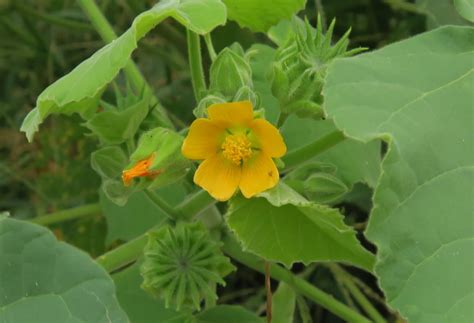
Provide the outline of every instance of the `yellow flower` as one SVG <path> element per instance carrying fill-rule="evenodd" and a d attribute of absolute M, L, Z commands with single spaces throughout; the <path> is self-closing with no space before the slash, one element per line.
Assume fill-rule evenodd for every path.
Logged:
<path fill-rule="evenodd" d="M 186 158 L 196 160 L 204 160 L 199 166 L 194 176 L 194 182 L 207 191 L 216 199 L 223 201 L 228 200 L 239 187 L 244 196 L 249 198 L 276 185 L 279 180 L 279 173 L 272 158 L 282 157 L 286 152 L 286 146 L 278 130 L 266 120 L 253 118 L 253 107 L 249 101 L 214 104 L 208 108 L 208 118 L 198 118 L 191 124 L 188 135 L 185 139 L 182 148 L 182 153 Z"/>

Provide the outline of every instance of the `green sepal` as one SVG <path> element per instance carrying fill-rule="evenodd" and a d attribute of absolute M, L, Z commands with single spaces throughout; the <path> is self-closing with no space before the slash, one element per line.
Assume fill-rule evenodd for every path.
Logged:
<path fill-rule="evenodd" d="M 260 104 L 260 99 L 259 95 L 248 86 L 242 86 L 237 92 L 234 97 L 232 101 L 234 102 L 245 101 L 249 101 L 251 102 L 254 109 L 258 108 Z"/>
<path fill-rule="evenodd" d="M 210 71 L 210 84 L 209 89 L 210 93 L 220 93 L 224 96 L 230 98 L 234 97 L 241 87 L 246 86 L 253 87 L 252 78 L 252 74 L 250 65 L 246 58 L 237 53 L 239 51 L 228 48 L 224 48 L 219 54 L 211 66 Z"/>
<path fill-rule="evenodd" d="M 213 104 L 220 103 L 225 103 L 226 99 L 222 96 L 218 94 L 214 94 L 216 95 L 208 95 L 201 100 L 198 105 L 193 111 L 193 115 L 194 114 L 196 118 L 203 118 L 207 117 L 207 108 Z"/>

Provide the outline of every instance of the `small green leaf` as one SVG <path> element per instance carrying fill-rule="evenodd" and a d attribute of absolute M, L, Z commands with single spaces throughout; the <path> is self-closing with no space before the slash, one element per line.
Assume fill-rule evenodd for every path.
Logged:
<path fill-rule="evenodd" d="M 299 11 L 305 7 L 306 0 L 282 0 L 276 3 L 272 0 L 223 0 L 228 9 L 228 18 L 237 22 L 242 27 L 247 27 L 256 32 L 266 32 L 271 27 L 276 24 L 281 20 L 290 18 Z"/>
<path fill-rule="evenodd" d="M 294 290 L 290 286 L 283 282 L 280 282 L 276 291 L 273 295 L 272 300 L 272 309 L 273 323 L 294 323 L 294 315 L 296 304 L 296 294 Z"/>
<path fill-rule="evenodd" d="M 388 302 L 410 321 L 422 323 L 441 322 L 471 322 L 474 315 L 474 286 L 471 282 L 474 269 L 472 258 L 474 251 L 473 200 L 472 189 L 474 181 L 473 91 L 474 77 L 474 28 L 449 26 L 434 30 L 357 57 L 338 60 L 330 67 L 324 91 L 326 112 L 340 129 L 349 136 L 365 142 L 378 138 L 384 138 L 388 144 L 388 151 L 383 161 L 381 174 L 373 197 L 374 206 L 369 219 L 367 237 L 376 244 L 378 251 L 375 271 Z"/>
<path fill-rule="evenodd" d="M 122 149 L 118 146 L 108 146 L 95 151 L 91 155 L 91 165 L 94 170 L 103 178 L 111 179 L 115 179 L 119 178 L 127 162 L 127 158 L 125 154 Z"/>
<path fill-rule="evenodd" d="M 112 280 L 105 271 L 92 260 L 89 255 L 73 247 L 62 242 L 58 242 L 54 236 L 48 229 L 29 223 L 3 217 L 0 221 L 0 273 L 0 322 L 39 322 L 58 323 L 71 322 L 93 322 L 102 323 L 119 322 L 129 323 L 128 318 L 119 305 L 115 297 L 115 287 Z"/>
<path fill-rule="evenodd" d="M 456 9 L 461 16 L 467 20 L 471 22 L 474 22 L 474 2 L 471 0 L 454 0 L 454 4 Z"/>
<path fill-rule="evenodd" d="M 226 8 L 220 0 L 165 0 L 160 2 L 152 8 L 135 18 L 131 27 L 117 39 L 105 46 L 79 65 L 71 72 L 52 84 L 40 94 L 37 100 L 37 106 L 27 115 L 20 130 L 24 132 L 30 142 L 39 126 L 48 115 L 55 113 L 69 114 L 77 112 L 88 119 L 97 107 L 98 101 L 106 85 L 110 83 L 118 73 L 127 63 L 139 40 L 147 33 L 163 20 L 168 17 L 172 17 L 189 29 L 199 34 L 204 34 L 209 32 L 217 26 L 226 23 Z"/>
<path fill-rule="evenodd" d="M 121 111 L 115 110 L 107 110 L 94 115 L 94 116 L 85 123 L 86 127 L 90 129 L 93 133 L 97 135 L 101 141 L 107 144 L 119 144 L 133 137 L 137 131 L 141 123 L 145 118 L 148 113 L 149 106 L 148 99 L 142 99 L 142 100 Z"/>
<path fill-rule="evenodd" d="M 280 184 L 276 188 L 261 194 L 262 197 L 250 199 L 238 197 L 233 200 L 229 212 L 226 217 L 229 227 L 233 230 L 245 249 L 268 260 L 281 262 L 289 267 L 295 262 L 302 262 L 306 264 L 318 261 L 339 261 L 352 264 L 370 271 L 373 263 L 373 256 L 360 245 L 355 236 L 355 231 L 344 224 L 342 215 L 335 209 L 309 202 L 284 184 Z"/>

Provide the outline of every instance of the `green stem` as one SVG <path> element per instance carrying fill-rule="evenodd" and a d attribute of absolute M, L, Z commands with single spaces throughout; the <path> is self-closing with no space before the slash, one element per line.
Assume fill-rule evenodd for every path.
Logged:
<path fill-rule="evenodd" d="M 109 272 L 116 270 L 136 260 L 142 253 L 142 251 L 146 244 L 148 238 L 146 233 L 124 244 L 117 248 L 112 250 L 97 258 L 97 262 Z M 192 196 L 177 207 L 173 212 L 177 216 L 183 214 L 187 220 L 189 219 L 204 209 L 215 203 L 215 200 L 210 197 L 207 192 L 201 191 Z M 164 224 L 169 219 L 166 219 L 160 224 L 151 229 L 152 230 Z M 161 208 L 164 205 L 158 202 L 157 206 Z M 168 214 L 168 218 L 174 218 L 174 215 Z M 152 198 L 153 202 L 157 203 L 157 199 Z"/>
<path fill-rule="evenodd" d="M 13 2 L 14 7 L 19 11 L 24 14 L 43 20 L 49 23 L 57 25 L 68 28 L 80 30 L 92 30 L 91 26 L 85 23 L 68 19 L 66 19 L 49 14 L 46 14 L 36 9 L 34 9 L 27 5 L 23 4 L 19 2 Z"/>
<path fill-rule="evenodd" d="M 157 194 L 155 192 L 148 190 L 144 191 L 148 198 L 159 208 L 171 219 L 175 219 L 178 217 L 178 213 L 163 199 Z"/>
<path fill-rule="evenodd" d="M 376 323 L 386 323 L 386 321 L 381 315 L 375 308 L 372 304 L 359 289 L 353 281 L 351 275 L 344 270 L 337 264 L 330 264 L 329 267 L 333 274 L 338 276 L 341 281 L 346 287 L 354 298 L 362 308 L 372 319 Z"/>
<path fill-rule="evenodd" d="M 285 164 L 285 171 L 295 167 L 311 159 L 317 155 L 325 151 L 346 139 L 343 133 L 339 131 L 334 131 L 323 137 L 309 144 L 291 152 L 286 155 L 282 159 Z"/>
<path fill-rule="evenodd" d="M 82 217 L 87 215 L 96 214 L 101 212 L 101 208 L 98 202 L 93 204 L 90 204 L 70 209 L 64 210 L 59 211 L 51 214 L 37 217 L 32 219 L 30 222 L 45 226 L 58 223 Z"/>
<path fill-rule="evenodd" d="M 201 48 L 199 35 L 187 29 L 188 58 L 190 67 L 192 84 L 195 97 L 197 103 L 201 100 L 206 91 L 206 87 L 203 68 L 202 65 Z"/>
<path fill-rule="evenodd" d="M 179 205 L 177 207 L 177 213 L 181 214 L 185 220 L 188 220 L 208 207 L 216 203 L 216 202 L 205 190 L 201 190 L 194 194 L 190 196 L 184 201 Z"/>
<path fill-rule="evenodd" d="M 117 35 L 110 24 L 97 5 L 94 0 L 78 0 L 79 4 L 101 37 L 106 43 L 110 43 L 117 38 Z M 124 69 L 124 71 L 128 79 L 138 93 L 153 93 L 151 88 L 136 65 L 132 60 L 129 60 Z M 152 106 L 156 104 L 159 111 L 159 121 L 162 125 L 171 128 L 175 127 L 167 115 L 166 111 L 159 103 L 158 99 L 154 96 L 152 96 L 153 100 L 150 103 Z"/>
<path fill-rule="evenodd" d="M 120 268 L 126 265 L 135 261 L 141 255 L 146 244 L 149 239 L 146 233 L 100 256 L 96 260 L 96 262 L 103 267 L 106 271 L 111 272 Z"/>
<path fill-rule="evenodd" d="M 214 48 L 210 33 L 204 35 L 204 39 L 208 50 L 211 61 L 215 61 L 215 60 L 217 56 L 216 52 Z"/>
<path fill-rule="evenodd" d="M 280 266 L 272 265 L 270 272 L 270 276 L 273 278 L 286 283 L 291 286 L 294 290 L 310 299 L 340 317 L 349 322 L 371 322 L 352 309 L 301 278 L 296 276 L 290 271 Z M 236 241 L 229 236 L 224 238 L 224 242 L 223 251 L 234 259 L 248 267 L 258 271 L 264 274 L 264 261 L 253 255 L 243 252 Z"/>

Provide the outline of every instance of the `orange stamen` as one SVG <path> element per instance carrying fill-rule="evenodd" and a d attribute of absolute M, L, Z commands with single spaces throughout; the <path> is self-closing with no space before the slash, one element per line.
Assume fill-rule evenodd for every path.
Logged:
<path fill-rule="evenodd" d="M 129 186 L 132 180 L 137 177 L 149 177 L 147 176 L 153 177 L 157 176 L 160 172 L 159 170 L 153 171 L 148 170 L 155 156 L 152 154 L 147 158 L 139 161 L 131 168 L 122 172 L 122 179 L 125 186 Z"/>

